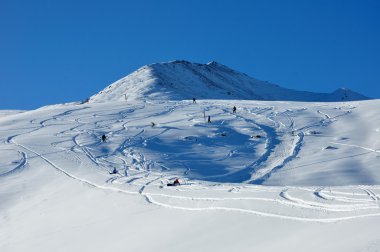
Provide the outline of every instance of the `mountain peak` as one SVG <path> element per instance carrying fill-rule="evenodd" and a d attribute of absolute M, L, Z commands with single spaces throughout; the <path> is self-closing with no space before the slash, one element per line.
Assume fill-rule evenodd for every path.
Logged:
<path fill-rule="evenodd" d="M 348 100 L 364 100 L 369 98 L 365 96 L 358 93 L 347 88 L 342 87 L 337 89 L 332 93 L 332 94 L 338 98 L 339 101 L 339 99 L 343 101 L 343 100 L 347 101 Z"/>
<path fill-rule="evenodd" d="M 255 79 L 245 74 L 234 70 L 216 61 L 212 61 L 206 64 L 194 63 L 184 60 L 175 60 L 168 62 L 151 64 L 142 67 L 125 77 L 115 82 L 107 87 L 103 90 L 89 98 L 89 102 L 98 102 L 122 100 L 147 100 L 151 99 L 164 100 L 180 100 L 195 98 L 202 99 L 269 100 L 308 101 L 334 101 L 363 100 L 369 98 L 348 89 L 340 88 L 331 93 L 317 93 L 293 90 L 281 87 L 277 85 Z"/>
<path fill-rule="evenodd" d="M 238 72 L 234 70 L 227 66 L 215 61 L 212 61 L 206 64 L 206 65 L 210 67 L 217 68 L 224 71 L 238 73 Z"/>
<path fill-rule="evenodd" d="M 211 61 L 209 62 L 205 65 L 216 67 L 226 67 L 226 66 L 216 61 Z"/>

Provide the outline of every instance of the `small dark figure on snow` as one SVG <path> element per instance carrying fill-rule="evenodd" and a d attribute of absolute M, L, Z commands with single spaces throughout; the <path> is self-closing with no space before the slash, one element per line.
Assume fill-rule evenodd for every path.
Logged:
<path fill-rule="evenodd" d="M 234 106 L 233 109 L 233 113 L 236 113 L 236 106 Z"/>
<path fill-rule="evenodd" d="M 180 181 L 177 177 L 173 183 L 168 183 L 167 186 L 179 186 L 180 185 Z"/>
<path fill-rule="evenodd" d="M 117 174 L 118 172 L 116 168 L 114 168 L 112 172 L 109 174 Z"/>
<path fill-rule="evenodd" d="M 211 123 L 211 118 L 212 117 L 208 116 L 208 123 Z"/>
<path fill-rule="evenodd" d="M 193 98 L 193 102 L 195 105 L 196 101 L 196 98 Z"/>
<path fill-rule="evenodd" d="M 103 134 L 101 138 L 103 143 L 104 142 L 105 142 L 107 138 L 106 135 Z"/>

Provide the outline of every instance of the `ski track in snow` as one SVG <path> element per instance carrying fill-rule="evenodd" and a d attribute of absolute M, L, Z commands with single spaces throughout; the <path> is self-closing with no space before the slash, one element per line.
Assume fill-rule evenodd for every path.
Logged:
<path fill-rule="evenodd" d="M 151 171 L 155 164 L 171 172 L 171 168 L 150 160 L 136 148 L 171 131 L 172 128 L 161 125 L 161 132 L 145 137 L 150 126 L 129 126 L 146 118 L 147 115 L 136 116 L 137 112 L 155 104 L 146 104 L 122 110 L 116 109 L 116 113 L 102 112 L 93 113 L 92 117 L 80 113 L 89 107 L 68 110 L 43 120 L 35 119 L 28 121 L 32 125 L 39 125 L 7 137 L 4 144 L 18 146 L 18 154 L 22 157 L 14 168 L 0 176 L 8 176 L 28 166 L 30 156 L 35 155 L 57 171 L 70 178 L 89 186 L 100 189 L 135 195 L 141 195 L 148 203 L 162 207 L 187 211 L 223 211 L 299 221 L 328 223 L 359 218 L 380 216 L 380 199 L 378 195 L 380 188 L 375 186 L 347 187 L 269 187 L 243 184 L 239 186 L 232 184 L 215 184 L 198 181 L 187 181 L 183 186 L 175 188 L 165 188 L 166 182 L 176 177 L 176 174 Z M 239 119 L 249 126 L 264 132 L 266 138 L 264 150 L 258 158 L 239 171 L 222 174 L 219 178 L 238 175 L 251 176 L 244 182 L 260 184 L 295 158 L 301 150 L 306 130 L 311 128 L 326 127 L 343 116 L 350 114 L 352 108 L 336 115 L 332 116 L 318 109 L 316 113 L 322 115 L 322 119 L 296 129 L 296 121 L 291 110 L 276 112 L 273 106 L 264 106 L 234 114 L 227 109 L 225 104 L 214 104 L 204 103 L 199 108 L 199 116 L 192 112 L 185 115 L 188 123 L 202 120 L 202 111 L 212 112 L 214 117 L 222 115 Z M 82 172 L 79 176 L 75 170 L 70 170 L 58 164 L 39 151 L 18 141 L 48 127 L 60 127 L 53 122 L 63 123 L 65 129 L 56 133 L 54 137 L 59 139 L 45 147 L 58 149 L 65 152 L 70 160 L 74 160 L 85 167 L 102 172 L 103 183 L 85 177 Z M 103 145 L 98 137 L 100 132 L 108 133 L 110 138 L 124 137 L 123 141 L 109 152 L 93 154 Z M 150 119 L 167 116 L 191 105 L 179 102 L 165 106 L 166 110 L 149 114 Z M 333 144 L 359 148 L 379 153 L 379 150 L 351 144 L 331 142 Z M 218 161 L 223 161 L 231 158 L 236 150 L 229 150 L 228 154 Z M 110 174 L 110 167 L 121 166 L 116 174 Z M 192 170 L 183 163 L 188 175 Z M 128 131 L 135 132 L 125 136 Z M 207 195 L 214 195 L 216 192 L 218 197 Z M 265 203 L 267 208 L 261 207 Z M 284 153 L 282 149 L 288 149 Z"/>
<path fill-rule="evenodd" d="M 380 153 L 380 150 L 377 150 L 362 146 L 350 144 L 347 144 L 335 142 L 329 142 L 332 144 L 346 146 L 351 147 L 358 148 L 366 150 L 377 153 Z"/>
<path fill-rule="evenodd" d="M 15 173 L 18 172 L 20 172 L 27 167 L 28 163 L 27 161 L 28 159 L 27 154 L 23 151 L 17 151 L 19 156 L 21 157 L 20 159 L 16 160 L 13 161 L 12 164 L 18 164 L 10 169 L 10 170 L 3 173 L 0 173 L 0 177 L 4 177 Z"/>

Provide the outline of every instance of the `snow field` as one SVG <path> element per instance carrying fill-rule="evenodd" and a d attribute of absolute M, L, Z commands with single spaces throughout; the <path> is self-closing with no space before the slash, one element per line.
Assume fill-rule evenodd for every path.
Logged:
<path fill-rule="evenodd" d="M 302 246 L 312 251 L 341 249 L 355 251 L 366 248 L 370 251 L 379 247 L 376 233 L 380 214 L 379 134 L 380 116 L 372 109 L 379 106 L 379 101 L 339 103 L 307 103 L 205 100 L 193 105 L 191 101 L 114 102 L 110 103 L 77 105 L 73 104 L 49 106 L 33 111 L 0 117 L 0 139 L 1 143 L 0 180 L 1 197 L 0 214 L 3 224 L 0 229 L 1 251 L 22 251 L 32 245 L 39 249 L 77 250 L 80 244 L 96 252 L 111 248 L 118 250 L 139 248 L 144 251 L 165 249 L 171 251 L 170 240 L 179 239 L 184 250 L 190 251 L 194 243 L 209 249 L 211 245 L 221 251 L 231 249 L 233 244 L 242 251 L 248 251 L 249 230 L 255 233 L 255 247 L 268 251 L 278 251 L 283 243 L 277 236 L 277 244 L 260 243 L 259 237 L 265 240 L 272 238 L 270 226 L 274 225 L 279 229 L 272 232 L 279 235 L 280 230 L 303 238 Z M 352 237 L 354 227 L 366 234 L 346 243 L 325 248 L 323 244 L 345 236 Z M 109 236 L 122 240 L 122 233 L 128 233 L 128 245 L 118 242 L 106 245 L 108 239 L 100 240 L 110 228 L 114 231 Z M 212 242 L 207 242 L 192 232 L 199 232 L 209 227 Z M 179 187 L 167 187 L 166 183 L 172 181 L 178 176 L 185 182 Z M 136 237 L 137 229 L 152 243 L 143 245 L 144 237 Z M 327 230 L 335 230 L 331 237 L 319 238 Z M 151 231 L 140 231 L 140 222 L 150 227 Z M 220 229 L 228 233 L 223 242 L 215 234 L 222 235 Z M 158 235 L 161 229 L 166 230 L 171 239 Z M 81 234 L 88 232 L 80 242 L 72 234 Z M 72 241 L 58 246 L 62 236 Z M 314 247 L 307 243 L 313 239 L 319 245 Z M 106 142 L 100 141 L 103 134 L 107 136 Z M 235 104 L 238 113 L 231 113 Z M 238 245 L 231 240 L 242 240 Z M 206 122 L 210 114 L 212 123 Z M 300 235 L 299 229 L 308 231 Z M 99 240 L 90 245 L 94 237 Z M 172 226 L 177 232 L 163 225 Z M 47 236 L 51 242 L 44 243 Z M 111 174 L 115 167 L 118 173 Z M 225 231 L 230 228 L 236 233 Z M 182 235 L 192 238 L 187 240 Z M 94 227 L 101 229 L 95 232 Z"/>

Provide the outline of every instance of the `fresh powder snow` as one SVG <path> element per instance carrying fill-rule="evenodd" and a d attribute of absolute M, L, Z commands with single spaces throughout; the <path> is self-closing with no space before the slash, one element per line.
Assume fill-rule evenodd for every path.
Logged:
<path fill-rule="evenodd" d="M 344 88 L 330 94 L 319 94 L 282 88 L 276 85 L 254 79 L 215 62 L 199 64 L 182 61 L 146 65 L 83 102 L 52 105 L 30 111 L 0 111 L 0 251 L 376 251 L 380 250 L 380 165 L 380 100 L 372 100 Z M 180 178 L 181 186 L 169 186 L 176 178 Z"/>

